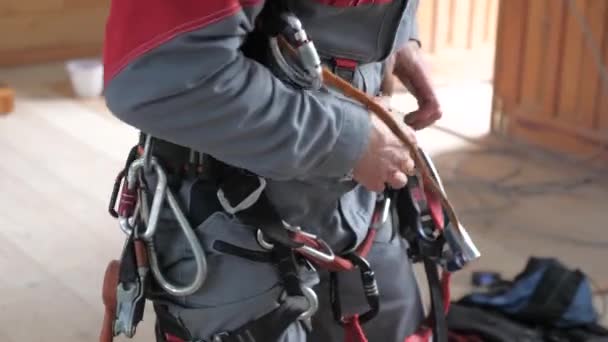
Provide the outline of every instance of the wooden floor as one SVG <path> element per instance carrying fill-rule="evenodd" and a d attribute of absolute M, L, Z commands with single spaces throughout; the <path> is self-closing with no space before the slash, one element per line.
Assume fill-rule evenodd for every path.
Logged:
<path fill-rule="evenodd" d="M 106 210 L 113 179 L 136 135 L 134 130 L 113 118 L 104 108 L 100 100 L 83 101 L 71 99 L 62 68 L 53 65 L 35 68 L 0 70 L 0 78 L 17 89 L 17 111 L 0 119 L 0 291 L 0 342 L 36 341 L 96 341 L 102 311 L 100 292 L 101 280 L 106 263 L 119 254 L 123 237 L 115 221 L 110 218 Z M 599 282 L 608 282 L 608 238 L 606 234 L 608 184 L 602 177 L 606 170 L 552 156 L 533 149 L 517 147 L 506 142 L 484 137 L 491 90 L 487 85 L 469 85 L 468 87 L 442 88 L 439 93 L 446 110 L 446 118 L 436 127 L 421 133 L 421 143 L 432 152 L 444 178 L 450 196 L 482 251 L 484 257 L 469 269 L 456 277 L 456 294 L 467 290 L 469 272 L 475 269 L 493 269 L 510 276 L 522 269 L 529 255 L 555 256 L 572 266 L 581 268 Z M 152 315 L 148 315 L 135 341 L 151 341 Z M 407 98 L 399 98 L 395 102 L 405 107 L 409 106 Z M 478 107 L 474 116 L 471 110 L 472 102 Z"/>

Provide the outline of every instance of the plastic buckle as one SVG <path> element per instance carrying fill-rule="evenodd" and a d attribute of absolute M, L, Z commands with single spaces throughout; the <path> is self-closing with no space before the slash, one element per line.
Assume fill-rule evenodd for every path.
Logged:
<path fill-rule="evenodd" d="M 257 177 L 259 182 L 259 186 L 253 191 L 244 199 L 236 205 L 232 206 L 220 187 L 217 192 L 217 197 L 221 205 L 225 211 L 232 215 L 244 210 L 248 209 L 256 203 L 260 197 L 263 191 L 266 187 L 267 183 L 265 179 L 261 177 Z"/>
<path fill-rule="evenodd" d="M 352 83 L 354 79 L 355 75 L 355 71 L 357 67 L 357 62 L 349 59 L 335 58 L 334 61 L 334 73 L 346 81 Z"/>

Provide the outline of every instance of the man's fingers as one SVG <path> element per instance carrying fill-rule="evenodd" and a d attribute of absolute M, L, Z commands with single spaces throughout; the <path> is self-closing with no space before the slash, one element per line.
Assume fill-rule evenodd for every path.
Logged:
<path fill-rule="evenodd" d="M 413 159 L 409 158 L 408 158 L 406 162 L 406 167 L 404 171 L 405 171 L 407 175 L 412 176 L 414 176 L 416 172 L 415 167 L 415 163 Z"/>
<path fill-rule="evenodd" d="M 389 176 L 387 180 L 387 182 L 392 188 L 397 189 L 403 188 L 407 183 L 408 179 L 406 173 L 405 175 L 402 171 L 396 170 L 398 171 L 392 171 Z"/>
<path fill-rule="evenodd" d="M 416 130 L 419 130 L 428 126 L 432 124 L 441 118 L 442 114 L 441 110 L 435 107 L 424 106 L 419 109 L 406 115 L 404 118 L 404 122 L 408 125 Z"/>
<path fill-rule="evenodd" d="M 403 119 L 404 123 L 411 126 L 413 124 L 417 121 L 418 117 L 419 110 L 416 110 L 405 115 Z"/>

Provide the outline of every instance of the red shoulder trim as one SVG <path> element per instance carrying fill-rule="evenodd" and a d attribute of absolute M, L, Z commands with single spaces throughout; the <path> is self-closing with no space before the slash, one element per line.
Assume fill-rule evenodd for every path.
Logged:
<path fill-rule="evenodd" d="M 263 0 L 120 0 L 113 0 L 106 26 L 104 49 L 104 82 L 108 82 L 129 63 L 138 57 L 154 48 L 183 33 L 203 27 L 235 14 L 244 6 L 250 6 L 258 4 Z"/>
<path fill-rule="evenodd" d="M 355 7 L 361 5 L 370 5 L 377 4 L 377 5 L 389 3 L 394 0 L 316 0 L 316 1 L 325 5 L 337 7 Z"/>

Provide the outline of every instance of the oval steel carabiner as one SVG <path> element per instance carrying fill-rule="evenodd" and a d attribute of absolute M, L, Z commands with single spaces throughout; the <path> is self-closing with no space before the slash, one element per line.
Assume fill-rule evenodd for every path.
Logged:
<path fill-rule="evenodd" d="M 149 163 L 151 168 L 154 170 L 157 176 L 157 182 L 152 203 L 146 224 L 146 230 L 138 236 L 145 240 L 150 240 L 156 231 L 158 220 L 167 189 L 167 178 L 166 174 L 155 158 L 151 156 L 149 161 L 144 157 L 137 159 L 131 163 L 126 177 L 127 187 L 134 192 L 137 185 L 139 172 L 142 168 L 145 169 L 147 163 Z M 130 235 L 133 228 L 128 221 L 129 218 L 119 217 L 119 223 L 121 228 L 126 234 Z M 147 203 L 144 204 L 147 208 Z"/>
<path fill-rule="evenodd" d="M 127 180 L 129 186 L 137 183 L 138 172 L 146 167 L 146 163 L 149 163 L 150 168 L 154 170 L 158 179 L 149 213 L 142 213 L 141 218 L 147 218 L 146 225 L 146 229 L 143 233 L 138 235 L 147 245 L 150 267 L 159 285 L 166 291 L 172 295 L 177 296 L 186 296 L 195 293 L 203 284 L 207 276 L 207 263 L 204 251 L 199 240 L 190 224 L 182 211 L 176 198 L 172 191 L 168 186 L 166 173 L 156 158 L 152 156 L 148 160 L 144 157 L 138 159 L 133 162 L 129 169 Z M 153 238 L 156 232 L 159 218 L 165 199 L 189 244 L 195 260 L 196 270 L 194 277 L 190 284 L 179 286 L 168 281 L 160 269 L 157 257 Z M 147 203 L 140 206 L 141 210 L 147 210 Z"/>
<path fill-rule="evenodd" d="M 175 296 L 186 296 L 195 293 L 203 284 L 207 276 L 207 264 L 205 255 L 197 236 L 180 208 L 176 198 L 171 190 L 167 187 L 166 194 L 166 199 L 179 224 L 189 244 L 195 260 L 196 269 L 194 278 L 189 285 L 180 286 L 173 284 L 166 279 L 159 267 L 154 245 L 153 240 L 147 241 L 149 256 L 150 267 L 156 279 L 161 287 L 169 293 Z"/>
<path fill-rule="evenodd" d="M 303 293 L 309 304 L 309 308 L 298 317 L 298 320 L 305 320 L 309 319 L 318 311 L 319 305 L 318 297 L 312 288 L 305 286 L 301 286 L 302 293 Z"/>

